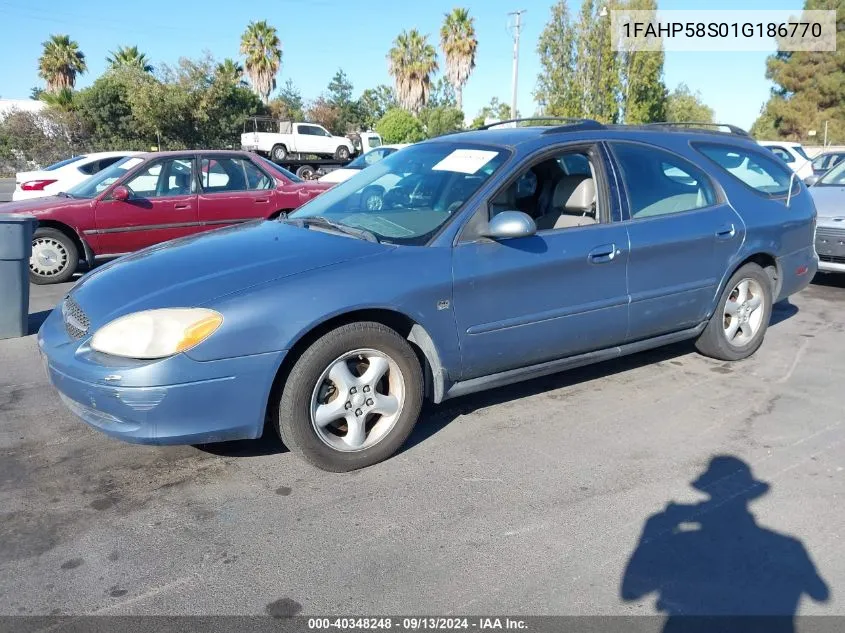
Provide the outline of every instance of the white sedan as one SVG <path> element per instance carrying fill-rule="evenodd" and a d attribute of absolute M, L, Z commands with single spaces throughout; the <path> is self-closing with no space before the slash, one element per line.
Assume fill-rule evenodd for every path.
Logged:
<path fill-rule="evenodd" d="M 768 149 L 782 160 L 802 179 L 806 179 L 814 175 L 813 165 L 809 157 L 800 143 L 783 141 L 758 141 L 758 143 Z"/>
<path fill-rule="evenodd" d="M 13 200 L 17 201 L 54 195 L 69 189 L 109 166 L 126 157 L 141 153 L 130 151 L 116 151 L 92 153 L 75 156 L 56 163 L 40 170 L 17 173 L 15 190 L 13 194 Z"/>
<path fill-rule="evenodd" d="M 410 144 L 394 144 L 392 145 L 382 145 L 360 156 L 343 167 L 331 171 L 319 178 L 319 181 L 330 183 L 340 183 L 350 178 L 365 168 L 380 161 L 391 154 L 409 145 Z"/>

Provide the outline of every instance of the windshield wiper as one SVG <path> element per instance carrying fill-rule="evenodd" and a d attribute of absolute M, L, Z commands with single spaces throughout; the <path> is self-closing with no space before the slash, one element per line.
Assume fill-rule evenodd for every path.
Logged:
<path fill-rule="evenodd" d="M 303 227 L 314 225 L 332 229 L 339 232 L 372 242 L 379 242 L 379 238 L 373 232 L 366 229 L 354 227 L 339 223 L 323 216 L 314 216 L 310 217 L 287 219 L 288 222 L 294 222 Z"/>

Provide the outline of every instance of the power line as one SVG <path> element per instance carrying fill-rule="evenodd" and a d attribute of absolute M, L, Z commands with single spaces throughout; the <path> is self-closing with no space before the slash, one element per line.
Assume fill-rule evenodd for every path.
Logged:
<path fill-rule="evenodd" d="M 520 33 L 522 24 L 521 19 L 522 14 L 526 13 L 525 8 L 508 13 L 508 16 L 513 16 L 513 23 L 511 27 L 514 42 L 513 57 L 512 82 L 511 115 L 512 118 L 517 118 L 517 97 L 518 77 L 519 49 Z"/>

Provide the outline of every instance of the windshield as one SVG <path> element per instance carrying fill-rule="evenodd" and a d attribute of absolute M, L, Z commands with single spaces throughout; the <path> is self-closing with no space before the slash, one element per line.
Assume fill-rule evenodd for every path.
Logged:
<path fill-rule="evenodd" d="M 824 174 L 813 186 L 841 186 L 845 185 L 845 161 L 841 161 Z"/>
<path fill-rule="evenodd" d="M 78 161 L 86 157 L 84 155 L 81 155 L 63 160 L 43 168 L 43 171 L 52 171 L 60 168 L 64 166 Z"/>
<path fill-rule="evenodd" d="M 435 142 L 416 145 L 391 155 L 310 201 L 289 217 L 296 219 L 323 217 L 337 223 L 370 231 L 382 241 L 400 244 L 425 244 L 441 226 L 445 224 L 506 160 L 508 153 L 506 149 L 484 146 L 467 146 L 451 142 Z"/>
<path fill-rule="evenodd" d="M 806 160 L 810 160 L 804 149 L 802 145 L 797 145 L 792 148 L 799 156 L 800 156 Z"/>
<path fill-rule="evenodd" d="M 360 156 L 345 166 L 343 167 L 346 169 L 362 169 L 368 166 L 379 162 L 387 156 L 396 150 L 389 148 L 378 148 Z"/>
<path fill-rule="evenodd" d="M 278 172 L 282 173 L 286 178 L 295 183 L 300 183 L 305 181 L 286 169 L 275 163 L 259 155 L 255 155 L 258 159 L 266 165 Z"/>
<path fill-rule="evenodd" d="M 143 162 L 143 159 L 138 157 L 126 157 L 78 184 L 68 189 L 66 193 L 75 198 L 94 198 L 106 189 L 132 169 Z"/>

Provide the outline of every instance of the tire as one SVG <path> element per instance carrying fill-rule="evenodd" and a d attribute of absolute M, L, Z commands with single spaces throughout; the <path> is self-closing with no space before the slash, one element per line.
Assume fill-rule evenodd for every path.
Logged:
<path fill-rule="evenodd" d="M 33 235 L 32 254 L 30 261 L 30 281 L 35 284 L 42 285 L 67 282 L 77 270 L 79 263 L 79 251 L 73 239 L 63 232 L 54 228 L 42 227 L 36 229 Z"/>
<path fill-rule="evenodd" d="M 361 207 L 369 211 L 380 211 L 384 206 L 384 189 L 377 185 L 375 186 L 368 187 L 362 192 L 361 203 Z"/>
<path fill-rule="evenodd" d="M 407 439 L 419 417 L 423 398 L 423 376 L 420 363 L 409 343 L 394 330 L 376 322 L 358 322 L 342 326 L 325 334 L 311 345 L 295 363 L 284 385 L 279 405 L 277 430 L 284 444 L 314 466 L 331 472 L 346 472 L 373 465 L 393 455 Z M 377 409 L 393 397 L 393 415 L 368 414 L 367 409 Z M 345 388 L 342 380 L 328 378 L 344 365 L 348 372 L 338 371 L 336 376 L 349 378 Z M 331 422 L 318 424 L 320 407 L 325 407 L 324 419 Z M 365 381 L 369 369 L 377 378 L 373 381 Z M 381 374 L 377 369 L 376 361 L 379 367 L 388 366 Z M 357 359 L 382 358 L 372 362 Z M 352 428 L 363 429 L 357 436 Z M 375 401 L 367 393 L 379 396 Z"/>
<path fill-rule="evenodd" d="M 300 179 L 309 180 L 313 177 L 315 172 L 314 168 L 308 165 L 303 165 L 297 169 L 296 174 Z"/>
<path fill-rule="evenodd" d="M 695 343 L 696 347 L 701 354 L 720 360 L 735 361 L 750 357 L 762 344 L 772 314 L 772 283 L 770 275 L 757 264 L 747 263 L 738 269 L 727 283 L 711 319 Z M 742 284 L 748 289 L 743 300 L 743 295 Z M 760 300 L 756 310 L 751 307 L 757 303 L 755 299 Z"/>
<path fill-rule="evenodd" d="M 288 153 L 286 147 L 282 145 L 275 145 L 271 151 L 271 157 L 275 162 L 279 162 L 284 161 L 287 157 Z"/>
<path fill-rule="evenodd" d="M 350 157 L 350 152 L 349 148 L 344 145 L 340 145 L 336 150 L 334 156 L 335 159 L 341 161 L 348 161 Z"/>

